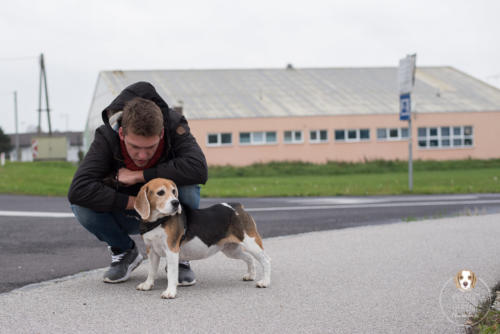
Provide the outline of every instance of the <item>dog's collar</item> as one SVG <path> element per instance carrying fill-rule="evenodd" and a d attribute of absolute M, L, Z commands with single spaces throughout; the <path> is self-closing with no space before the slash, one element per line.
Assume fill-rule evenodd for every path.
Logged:
<path fill-rule="evenodd" d="M 165 216 L 153 222 L 148 222 L 144 220 L 141 220 L 139 226 L 139 231 L 141 235 L 142 235 L 148 232 L 161 225 L 171 218 L 171 216 Z"/>

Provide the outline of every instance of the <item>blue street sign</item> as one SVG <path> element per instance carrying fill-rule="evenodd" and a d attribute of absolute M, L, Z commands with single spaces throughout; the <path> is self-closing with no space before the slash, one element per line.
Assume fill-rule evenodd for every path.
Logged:
<path fill-rule="evenodd" d="M 408 93 L 406 94 L 401 94 L 400 97 L 400 120 L 409 120 L 411 111 L 411 105 L 410 94 Z"/>

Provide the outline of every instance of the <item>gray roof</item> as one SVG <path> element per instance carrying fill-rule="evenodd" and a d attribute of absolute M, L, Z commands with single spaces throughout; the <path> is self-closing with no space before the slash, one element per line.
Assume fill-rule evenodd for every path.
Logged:
<path fill-rule="evenodd" d="M 179 104 L 183 105 L 184 114 L 189 119 L 302 116 L 368 114 L 397 114 L 399 109 L 397 73 L 397 66 L 383 68 L 324 68 L 193 70 L 104 71 L 100 73 L 90 111 L 87 129 L 94 129 L 102 122 L 100 113 L 127 85 L 139 81 L 150 81 L 171 107 Z M 416 81 L 412 98 L 416 103 L 416 112 L 429 112 L 500 111 L 500 90 L 451 67 L 418 67 L 416 73 Z"/>
<path fill-rule="evenodd" d="M 82 137 L 82 132 L 53 132 L 53 136 L 65 136 L 69 141 L 71 146 L 83 146 Z M 19 139 L 20 147 L 31 147 L 31 141 L 33 137 L 48 137 L 48 133 L 44 133 L 40 134 L 36 133 L 19 133 Z M 8 134 L 11 141 L 11 145 L 15 145 L 15 134 Z"/>

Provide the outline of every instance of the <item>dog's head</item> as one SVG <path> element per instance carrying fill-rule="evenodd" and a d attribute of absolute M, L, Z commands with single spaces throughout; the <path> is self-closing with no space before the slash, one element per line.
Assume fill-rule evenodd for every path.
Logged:
<path fill-rule="evenodd" d="M 465 291 L 469 290 L 475 287 L 477 279 L 475 274 L 472 271 L 468 270 L 460 270 L 455 277 L 455 282 L 458 289 Z"/>
<path fill-rule="evenodd" d="M 165 216 L 170 216 L 181 213 L 182 209 L 178 199 L 178 189 L 174 182 L 168 179 L 156 178 L 142 186 L 136 198 L 134 206 L 135 209 L 143 220 L 148 221 L 155 221 L 159 218 Z"/>

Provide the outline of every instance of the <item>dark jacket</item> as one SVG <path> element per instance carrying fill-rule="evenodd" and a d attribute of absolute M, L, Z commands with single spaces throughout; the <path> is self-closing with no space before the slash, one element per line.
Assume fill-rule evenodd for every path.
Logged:
<path fill-rule="evenodd" d="M 151 84 L 146 82 L 137 82 L 124 89 L 118 96 L 102 113 L 104 124 L 96 130 L 94 139 L 86 155 L 75 174 L 69 190 L 68 197 L 70 203 L 89 208 L 96 211 L 106 212 L 124 210 L 127 205 L 129 195 L 135 196 L 143 184 L 137 184 L 128 187 L 118 183 L 116 179 L 117 171 L 125 166 L 120 147 L 120 140 L 116 128 L 114 130 L 110 124 L 110 117 L 122 110 L 126 102 L 136 97 L 142 97 L 153 101 L 159 106 L 163 114 L 164 124 L 164 151 L 157 165 L 143 171 L 146 182 L 157 177 L 169 178 L 175 182 L 178 186 L 196 184 L 204 184 L 207 179 L 207 166 L 205 157 L 201 149 L 190 132 L 186 119 L 178 113 L 170 109 Z"/>

